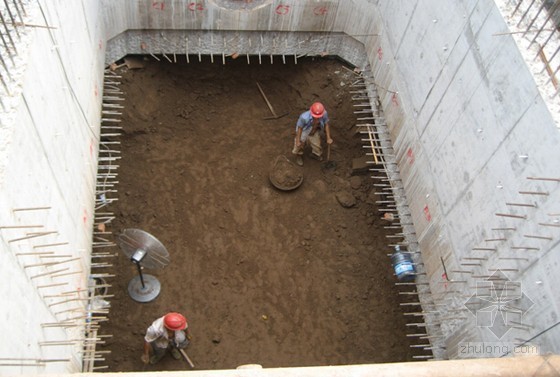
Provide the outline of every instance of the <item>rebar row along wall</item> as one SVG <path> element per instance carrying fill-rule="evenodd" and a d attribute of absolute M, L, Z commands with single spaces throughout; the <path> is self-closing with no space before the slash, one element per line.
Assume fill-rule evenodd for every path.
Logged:
<path fill-rule="evenodd" d="M 437 358 L 480 357 L 491 355 L 463 355 L 461 349 L 465 342 L 497 342 L 504 345 L 536 344 L 542 353 L 560 351 L 559 316 L 560 292 L 553 287 L 560 260 L 559 141 L 558 130 L 514 41 L 493 0 L 443 2 L 435 0 L 392 1 L 388 0 L 275 0 L 250 2 L 207 0 L 106 0 L 24 1 L 4 2 L 18 20 L 11 21 L 3 8 L 5 40 L 2 46 L 2 113 L 0 131 L 0 235 L 1 317 L 0 366 L 2 373 L 72 372 L 81 370 L 83 327 L 87 322 L 90 273 L 104 67 L 128 54 L 173 54 L 196 59 L 198 55 L 211 55 L 218 63 L 233 55 L 298 57 L 336 55 L 364 71 L 379 98 L 371 98 L 372 106 L 380 105 L 392 142 L 394 156 L 406 194 L 401 201 L 408 206 L 415 233 L 409 244 L 420 251 L 429 287 L 430 300 L 422 309 L 431 334 Z"/>

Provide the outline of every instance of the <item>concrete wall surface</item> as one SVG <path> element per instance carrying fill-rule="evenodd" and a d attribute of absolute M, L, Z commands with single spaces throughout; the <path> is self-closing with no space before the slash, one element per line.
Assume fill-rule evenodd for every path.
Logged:
<path fill-rule="evenodd" d="M 13 91 L 2 99 L 7 106 L 1 116 L 0 185 L 0 272 L 3 282 L 0 286 L 0 374 L 77 372 L 81 370 L 81 341 L 67 342 L 84 337 L 83 328 L 52 326 L 68 318 L 83 316 L 86 303 L 87 292 L 92 236 L 92 224 L 101 97 L 104 45 L 100 44 L 101 26 L 97 2 L 93 0 L 67 1 L 23 1 L 27 14 L 25 22 L 36 27 L 20 27 L 21 40 L 13 33 L 19 58 L 13 66 L 7 55 L 2 55 L 12 71 Z"/>
<path fill-rule="evenodd" d="M 560 135 L 513 40 L 509 38 L 496 38 L 494 34 L 509 30 L 492 0 L 446 2 L 420 0 L 408 2 L 404 7 L 398 2 L 376 1 L 391 54 L 374 61 L 376 77 L 387 70 L 384 63 L 395 68 L 383 79 L 398 96 L 387 93 L 382 100 L 407 196 L 437 312 L 433 321 L 441 323 L 448 358 L 463 357 L 457 352 L 460 342 L 473 341 L 506 344 L 518 344 L 530 339 L 545 352 L 560 352 L 558 320 L 560 301 L 554 291 L 554 276 L 550 273 L 560 264 L 559 243 L 559 181 Z M 521 291 L 491 291 L 495 270 L 504 271 L 500 281 L 519 282 Z M 494 309 L 494 317 L 482 318 L 483 308 Z M 472 295 L 484 296 L 483 303 L 469 300 Z M 507 300 L 510 308 L 497 310 Z M 493 354 L 482 354 L 478 357 L 501 356 Z"/>
<path fill-rule="evenodd" d="M 123 53 L 142 53 L 146 54 L 175 53 L 180 55 L 189 54 L 214 54 L 219 56 L 224 55 L 228 56 L 234 53 L 257 55 L 334 55 L 340 53 L 342 57 L 357 66 L 365 66 L 364 54 L 361 48 L 362 35 L 367 33 L 371 26 L 368 19 L 361 18 L 361 24 L 356 22 L 359 9 L 352 6 L 342 6 L 339 1 L 305 2 L 294 0 L 272 2 L 268 5 L 249 11 L 234 11 L 218 7 L 214 1 L 186 2 L 182 0 L 152 1 L 102 1 L 107 17 L 105 38 L 110 41 L 105 62 L 110 63 L 123 57 Z M 359 33 L 355 38 L 346 36 L 353 33 Z"/>

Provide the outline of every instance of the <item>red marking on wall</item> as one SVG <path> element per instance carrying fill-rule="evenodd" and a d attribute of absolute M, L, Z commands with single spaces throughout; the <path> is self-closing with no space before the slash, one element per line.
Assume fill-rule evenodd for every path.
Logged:
<path fill-rule="evenodd" d="M 383 58 L 383 50 L 380 46 L 377 50 L 378 59 L 380 62 Z"/>
<path fill-rule="evenodd" d="M 97 83 L 95 84 L 94 85 L 94 93 L 95 97 L 97 97 L 99 93 L 98 87 Z"/>
<path fill-rule="evenodd" d="M 284 5 L 280 4 L 282 5 L 278 5 L 275 10 L 276 14 L 280 15 L 284 15 L 288 14 L 290 10 L 290 6 L 288 5 Z"/>
<path fill-rule="evenodd" d="M 162 1 L 152 1 L 152 7 L 153 9 L 163 11 L 165 8 L 165 3 Z"/>
<path fill-rule="evenodd" d="M 94 157 L 93 156 L 94 147 L 93 146 L 93 139 L 90 139 L 89 150 L 90 154 L 90 158 Z"/>
<path fill-rule="evenodd" d="M 84 209 L 83 212 L 82 221 L 83 219 L 84 226 L 87 222 L 88 216 L 88 213 L 86 209 Z"/>
<path fill-rule="evenodd" d="M 143 51 L 144 50 L 147 48 L 147 44 L 145 42 L 141 42 L 140 47 Z"/>
<path fill-rule="evenodd" d="M 396 106 L 399 106 L 398 97 L 396 92 L 394 92 L 391 97 L 391 99 L 392 103 Z"/>
<path fill-rule="evenodd" d="M 203 11 L 204 9 L 204 7 L 202 3 L 198 2 L 192 2 L 188 4 L 188 8 L 189 10 L 194 12 L 195 11 Z"/>
<path fill-rule="evenodd" d="M 446 273 L 445 272 L 441 275 L 443 282 L 444 280 L 444 288 L 447 289 L 448 285 L 449 278 L 448 277 Z"/>
<path fill-rule="evenodd" d="M 328 7 L 324 6 L 319 6 L 314 8 L 313 13 L 318 16 L 326 15 L 328 12 Z"/>
<path fill-rule="evenodd" d="M 410 165 L 412 165 L 413 164 L 415 160 L 415 156 L 411 147 L 407 150 L 407 159 Z"/>
<path fill-rule="evenodd" d="M 101 40 L 99 40 L 98 46 L 100 50 L 102 49 L 103 45 L 103 41 Z"/>
<path fill-rule="evenodd" d="M 425 218 L 428 222 L 430 222 L 432 218 L 428 205 L 426 205 L 423 210 Z"/>

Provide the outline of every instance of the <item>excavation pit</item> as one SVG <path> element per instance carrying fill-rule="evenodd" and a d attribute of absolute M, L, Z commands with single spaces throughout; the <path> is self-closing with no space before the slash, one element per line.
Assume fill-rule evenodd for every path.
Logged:
<path fill-rule="evenodd" d="M 119 68 L 124 96 L 118 192 L 112 232 L 137 227 L 157 237 L 170 252 L 171 264 L 162 270 L 146 270 L 163 284 L 159 298 L 148 304 L 137 304 L 128 296 L 126 286 L 136 270 L 121 253 L 115 262 L 110 321 L 102 326 L 101 333 L 114 335 L 99 349 L 112 350 L 107 359 L 110 371 L 171 370 L 189 369 L 185 362 L 167 357 L 154 366 L 144 366 L 140 360 L 144 332 L 153 320 L 169 311 L 180 311 L 188 318 L 193 339 L 187 351 L 198 369 L 231 369 L 243 364 L 260 364 L 266 367 L 290 367 L 410 361 L 414 352 L 406 335 L 406 324 L 388 254 L 391 250 L 376 202 L 374 179 L 367 175 L 352 176 L 352 160 L 363 155 L 362 142 L 352 129 L 356 121 L 350 93 L 355 76 L 339 59 L 301 59 L 295 64 L 249 64 L 243 60 L 229 60 L 227 64 L 158 62 L 149 57 L 143 69 Z M 314 101 L 323 101 L 331 119 L 333 143 L 331 158 L 337 158 L 337 171 L 324 173 L 321 162 L 310 158 L 308 149 L 304 158 L 305 184 L 288 195 L 273 188 L 268 181 L 271 160 L 280 154 L 291 158 L 296 119 Z M 257 80 L 277 113 L 290 112 L 287 117 L 262 121 L 270 112 L 256 85 Z M 341 197 L 353 201 L 348 205 L 341 203 Z"/>
<path fill-rule="evenodd" d="M 129 54 L 143 54 L 166 64 L 175 61 L 228 66 L 250 60 L 251 67 L 274 60 L 274 68 L 289 62 L 292 78 L 304 57 L 338 56 L 359 69 L 361 85 L 351 100 L 371 114 L 357 116 L 362 143 L 360 152 L 371 152 L 378 145 L 383 166 L 373 172 L 376 190 L 387 195 L 376 202 L 390 234 L 389 243 L 406 245 L 418 267 L 417 284 L 398 285 L 411 343 L 414 360 L 435 359 L 429 363 L 408 363 L 287 370 L 264 369 L 260 374 L 371 374 L 394 373 L 493 374 L 498 367 L 504 374 L 533 375 L 557 361 L 560 348 L 559 301 L 553 274 L 560 262 L 558 223 L 560 145 L 558 100 L 558 34 L 550 1 L 397 2 L 385 0 L 281 1 L 234 0 L 185 2 L 163 1 L 4 1 L 2 7 L 4 30 L 0 135 L 0 228 L 3 286 L 2 375 L 71 374 L 119 368 L 139 369 L 137 358 L 145 325 L 174 305 L 185 311 L 193 328 L 197 368 L 235 367 L 246 360 L 266 366 L 360 361 L 376 352 L 351 337 L 360 330 L 363 338 L 390 333 L 364 327 L 390 323 L 386 317 L 371 318 L 337 304 L 338 318 L 321 304 L 321 293 L 300 276 L 328 282 L 333 272 L 350 281 L 345 265 L 316 251 L 325 244 L 329 248 L 352 227 L 350 247 L 365 252 L 354 241 L 365 231 L 352 221 L 371 220 L 363 217 L 364 200 L 342 185 L 333 177 L 307 176 L 302 190 L 265 197 L 258 189 L 271 188 L 259 164 L 277 153 L 289 153 L 289 135 L 259 135 L 258 144 L 279 142 L 252 163 L 252 171 L 230 160 L 230 170 L 218 160 L 236 156 L 232 152 L 210 161 L 210 169 L 191 166 L 182 153 L 166 153 L 176 144 L 156 139 L 190 138 L 172 129 L 169 133 L 157 123 L 160 100 L 151 83 L 123 140 L 147 148 L 163 145 L 168 149 L 125 154 L 137 159 L 138 169 L 162 169 L 161 177 L 139 170 L 141 179 L 128 179 L 129 202 L 116 190 L 120 177 L 110 164 L 121 164 L 116 148 L 120 135 L 118 78 L 103 72 Z M 109 234 L 134 223 L 164 239 L 178 266 L 154 273 L 164 282 L 162 299 L 143 307 L 133 304 L 109 275 L 115 273 L 126 282 L 135 275 L 134 267 L 114 246 Z M 486 307 L 472 307 L 469 300 L 496 288 L 487 281 L 499 269 L 535 303 L 506 327 L 500 344 L 532 346 L 542 357 L 517 358 L 515 349 L 474 355 L 460 351 L 468 344 L 495 344 L 497 335 Z M 320 242 L 315 227 L 305 235 L 293 229 L 292 201 L 314 200 L 330 217 L 312 214 L 306 223 L 327 223 L 341 214 L 326 201 L 327 195 L 355 217 L 335 221 L 328 238 Z M 306 343 L 294 343 L 292 332 L 309 327 L 306 317 L 312 317 L 321 332 L 330 323 L 348 323 L 343 340 L 340 328 L 329 338 L 301 330 Z M 97 336 L 97 328 L 106 322 L 106 306 L 117 293 L 111 321 L 117 340 Z M 289 108 L 261 74 L 257 78 L 280 116 Z M 262 101 L 255 100 L 251 119 L 259 118 L 269 132 L 275 124 Z M 361 298 L 360 280 L 351 282 L 357 296 L 347 293 L 346 281 L 337 283 L 334 298 Z M 203 117 L 191 134 L 205 150 L 218 149 L 201 137 L 201 126 L 211 127 Z M 286 118 L 292 118 L 322 91 L 306 96 Z M 313 312 L 300 313 L 310 299 L 330 321 Z M 333 157 L 347 175 L 347 160 L 334 148 Z M 185 95 L 167 100 L 175 103 L 184 97 L 200 108 L 205 92 L 197 99 Z M 217 69 L 189 79 L 210 81 L 221 72 Z M 335 338 L 339 349 L 312 349 Z M 188 106 L 173 106 L 184 110 L 171 124 L 190 117 Z M 231 99 L 250 98 L 227 85 Z M 232 178 L 245 184 L 246 192 L 226 184 Z M 343 111 L 326 97 L 331 116 Z M 315 174 L 315 161 L 306 158 L 304 168 Z M 270 228 L 277 231 L 275 238 L 258 238 Z M 303 266 L 284 264 L 285 253 Z M 117 194 L 123 202 L 118 214 L 113 212 Z M 199 152 L 203 149 L 184 143 L 179 147 Z M 272 292 L 265 302 L 253 293 Z M 375 290 L 387 292 L 380 281 L 374 281 Z M 183 271 L 180 285 L 165 276 L 175 277 Z M 193 271 L 186 263 L 208 267 Z M 224 130 L 246 129 L 228 124 Z M 183 78 L 176 81 L 191 91 Z M 230 353 L 234 343 L 240 354 Z M 335 147 L 344 140 L 336 135 Z M 115 259 L 120 265 L 108 270 Z"/>

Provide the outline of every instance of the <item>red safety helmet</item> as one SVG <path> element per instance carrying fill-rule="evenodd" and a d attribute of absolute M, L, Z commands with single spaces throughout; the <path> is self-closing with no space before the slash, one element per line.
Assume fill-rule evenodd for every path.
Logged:
<path fill-rule="evenodd" d="M 185 317 L 179 313 L 172 312 L 167 314 L 164 317 L 164 325 L 167 329 L 175 331 L 180 330 L 184 330 L 187 326 L 187 321 Z"/>
<path fill-rule="evenodd" d="M 316 102 L 311 105 L 310 110 L 312 117 L 316 118 L 320 118 L 324 115 L 325 109 L 322 103 L 318 102 Z"/>

